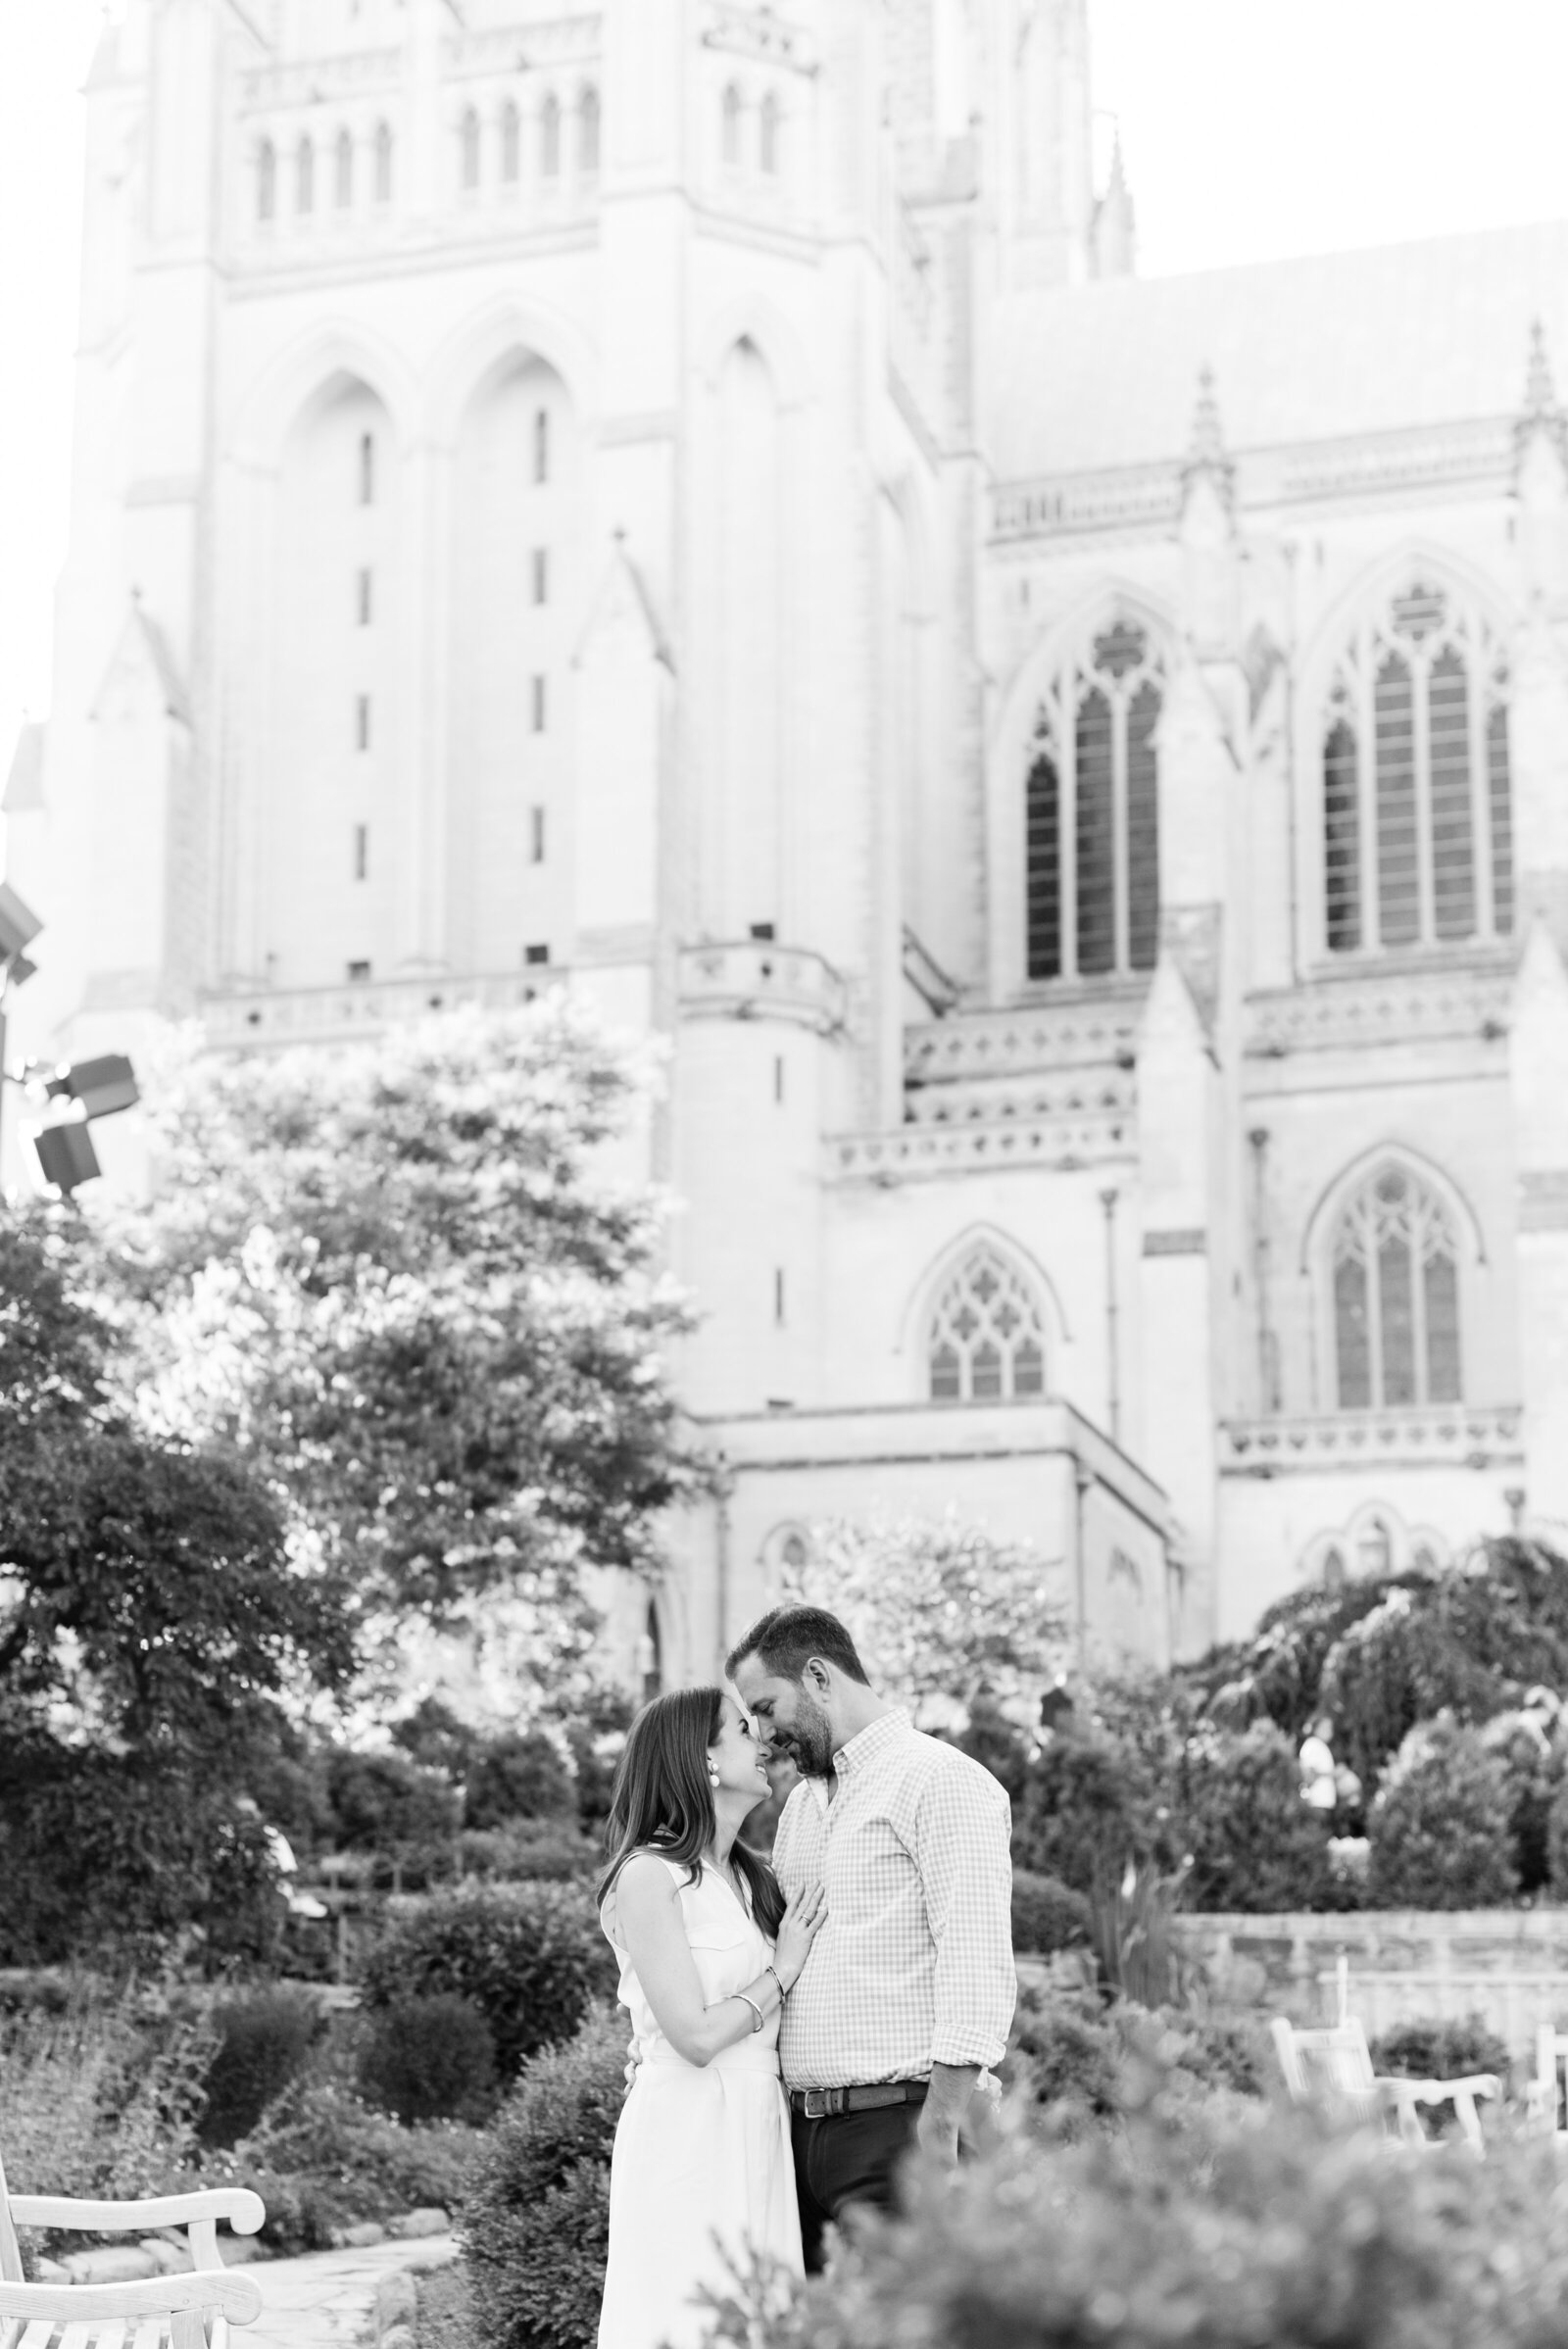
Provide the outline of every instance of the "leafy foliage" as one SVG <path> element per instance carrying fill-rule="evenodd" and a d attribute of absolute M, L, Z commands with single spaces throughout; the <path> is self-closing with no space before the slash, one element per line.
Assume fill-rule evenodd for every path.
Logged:
<path fill-rule="evenodd" d="M 510 1734 L 489 1740 L 471 1765 L 466 1783 L 465 1823 L 473 1830 L 494 1829 L 521 1819 L 570 1818 L 576 1809 L 575 1786 L 550 1739 L 539 1732 Z"/>
<path fill-rule="evenodd" d="M 62 2013 L 33 2010 L 0 2024 L 0 2067 L 5 2082 L 3 2154 L 12 2190 L 117 2200 L 174 2190 L 199 2159 L 196 2128 L 215 2043 L 210 2024 L 196 2012 L 172 2013 L 123 1994 L 106 2006 L 78 1996 Z"/>
<path fill-rule="evenodd" d="M 1196 1736 L 1184 1755 L 1182 1808 L 1193 1863 L 1187 1893 L 1193 1905 L 1202 1909 L 1258 1912 L 1309 1909 L 1332 1904 L 1328 1837 L 1322 1818 L 1301 1800 L 1297 1758 L 1283 1734 L 1268 1720 L 1259 1720 L 1243 1732 Z"/>
<path fill-rule="evenodd" d="M 591 1160 L 627 1115 L 630 1075 L 579 1013 L 559 1003 L 518 1014 L 448 1013 L 361 1047 L 227 1063 L 196 1058 L 194 1043 L 147 1086 L 162 1176 L 156 1200 L 119 1223 L 101 1268 L 135 1329 L 152 1406 L 180 1435 L 220 1435 L 254 1458 L 287 1501 L 295 1540 L 345 1573 L 375 1625 L 483 1620 L 505 1647 L 501 1668 L 536 1690 L 581 1679 L 594 1626 L 578 1578 L 582 1562 L 655 1569 L 654 1515 L 700 1485 L 704 1472 L 681 1444 L 662 1351 L 686 1325 L 684 1307 L 653 1274 L 655 1228 L 650 1201 L 594 1178 Z"/>
<path fill-rule="evenodd" d="M 1012 1874 L 1012 1934 L 1014 1949 L 1039 1955 L 1090 1944 L 1092 1917 L 1089 1901 L 1054 1879 L 1019 1869 Z"/>
<path fill-rule="evenodd" d="M 44 1962 L 112 1941 L 133 1961 L 195 1925 L 207 1930 L 211 1951 L 264 1952 L 281 1918 L 273 1873 L 248 1793 L 283 1739 L 282 1697 L 344 1682 L 353 1654 L 338 1588 L 291 1560 L 273 1503 L 242 1460 L 217 1447 L 149 1434 L 114 1396 L 115 1334 L 73 1289 L 74 1262 L 57 1231 L 45 1222 L 0 1225 L 0 1872 L 9 1889 L 0 1921 L 0 1960 Z"/>
<path fill-rule="evenodd" d="M 952 2178 L 919 2169 L 905 2217 L 865 2231 L 828 2278 L 810 2285 L 782 2320 L 753 2315 L 738 2297 L 711 2338 L 740 2349 L 1167 2349 L 1175 2338 L 1226 2349 L 1307 2342 L 1315 2349 L 1467 2349 L 1482 2339 L 1505 2349 L 1540 2349 L 1562 2338 L 1561 2304 L 1568 2287 L 1568 2222 L 1548 2144 L 1525 2140 L 1492 2149 L 1485 2164 L 1439 2149 L 1419 2161 L 1395 2161 L 1374 2133 L 1340 2135 L 1308 2115 L 1220 2100 L 1197 2107 L 1147 2089 L 1118 2135 L 1097 2129 L 1043 2148 L 1020 2136 Z"/>
<path fill-rule="evenodd" d="M 613 1995 L 618 1970 L 586 1889 L 574 1884 L 539 1882 L 507 1886 L 466 1887 L 412 1903 L 391 1925 L 367 1961 L 361 1987 L 368 2006 L 381 2009 L 406 1998 L 454 1993 L 473 2001 L 494 2034 L 497 2063 L 504 2080 L 514 2077 L 522 2061 L 542 2047 L 571 2036 L 594 1997 Z"/>
<path fill-rule="evenodd" d="M 453 2118 L 478 2122 L 485 2118 L 494 2099 L 495 2040 L 488 2025 L 474 2002 L 451 1992 L 395 2001 L 375 2015 L 360 2062 L 359 2084 L 368 2098 L 408 2123 Z"/>
<path fill-rule="evenodd" d="M 216 2005 L 211 2019 L 218 2042 L 206 2080 L 206 2101 L 199 2128 L 205 2145 L 230 2146 L 256 2127 L 267 2107 L 301 2071 L 323 2020 L 318 2000 L 308 1992 L 280 1984 Z"/>
<path fill-rule="evenodd" d="M 1119 1875 L 1128 1858 L 1145 1859 L 1157 1841 L 1156 1791 L 1145 1777 L 1135 1753 L 1106 1734 L 1074 1728 L 1053 1735 L 1029 1772 L 1021 1803 L 1016 1807 L 1013 1845 L 1016 1862 L 1032 1873 L 1054 1877 L 1080 1894 L 1091 1894 L 1109 1869 Z"/>
<path fill-rule="evenodd" d="M 1480 2074 L 1494 2074 L 1507 2086 L 1512 2063 L 1506 2043 L 1497 2037 L 1478 2013 L 1461 2019 L 1404 2023 L 1373 2042 L 1370 2051 L 1374 2070 L 1379 2076 L 1452 2080 Z M 1450 2102 L 1426 2110 L 1436 2119 L 1452 2120 L 1454 2108 Z"/>
<path fill-rule="evenodd" d="M 1510 1856 L 1508 1785 L 1502 1765 L 1476 1731 L 1446 1716 L 1411 1730 L 1386 1773 L 1368 1818 L 1371 1846 L 1369 1888 L 1374 1905 L 1446 1910 L 1493 1905 L 1510 1899 L 1517 1887 L 1517 1873 Z"/>
<path fill-rule="evenodd" d="M 785 1571 L 785 1591 L 790 1598 L 831 1608 L 849 1627 L 874 1683 L 933 1725 L 960 1724 L 982 1695 L 1001 1702 L 1020 1699 L 1032 1714 L 1040 1684 L 1054 1677 L 1066 1652 L 1059 1570 L 1028 1544 L 998 1541 L 952 1512 L 940 1522 L 882 1518 L 828 1522 L 812 1528 L 804 1562 Z"/>
<path fill-rule="evenodd" d="M 480 2140 L 477 2131 L 447 2123 L 408 2129 L 386 2114 L 372 2110 L 339 2081 L 300 2077 L 286 2088 L 228 2158 L 228 2175 L 260 2192 L 269 2212 L 263 2239 L 286 2254 L 329 2247 L 335 2230 L 346 2224 L 422 2208 L 459 2209 Z"/>
<path fill-rule="evenodd" d="M 573 2039 L 532 2059 L 488 2135 L 466 2210 L 464 2239 L 476 2319 L 474 2335 L 499 2349 L 591 2349 L 597 2335 L 609 2229 L 609 2163 L 623 2099 L 627 2038 L 624 2019 L 596 2008 Z"/>

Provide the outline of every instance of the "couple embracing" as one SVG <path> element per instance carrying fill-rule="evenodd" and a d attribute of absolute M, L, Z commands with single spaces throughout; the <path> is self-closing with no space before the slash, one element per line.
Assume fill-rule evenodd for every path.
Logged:
<path fill-rule="evenodd" d="M 899 2162 L 916 2140 L 939 2161 L 956 2162 L 961 2122 L 982 2072 L 1002 2060 L 1013 2010 L 1008 1800 L 996 1779 L 964 1754 L 914 1730 L 906 1713 L 873 1692 L 846 1628 L 822 1610 L 783 1607 L 762 1618 L 726 1661 L 734 1691 L 697 1688 L 658 1699 L 637 1718 L 617 1777 L 600 1904 L 633 2028 L 635 2074 L 615 2137 L 611 2185 L 610 2247 L 598 2349 L 696 2349 L 710 2320 L 695 2296 L 705 2287 L 722 2295 L 756 2255 L 794 2276 L 822 2267 L 825 2229 L 854 2205 L 888 2206 Z M 771 1868 L 738 1839 L 745 1819 L 768 1797 L 767 1763 L 788 1757 L 801 1775 L 781 1817 Z"/>

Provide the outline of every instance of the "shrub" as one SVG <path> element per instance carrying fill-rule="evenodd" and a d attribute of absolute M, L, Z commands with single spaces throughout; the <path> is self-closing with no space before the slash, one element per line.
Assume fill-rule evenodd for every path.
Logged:
<path fill-rule="evenodd" d="M 594 2349 L 608 2244 L 610 2156 L 623 2097 L 627 2037 L 624 2020 L 596 2008 L 572 2040 L 531 2060 L 495 2124 L 473 2174 L 463 2228 L 475 2317 L 473 2335 L 495 2349 Z"/>
<path fill-rule="evenodd" d="M 1553 1881 L 1550 1820 L 1553 1801 L 1564 1779 L 1562 1747 L 1548 1739 L 1543 1728 L 1523 1712 L 1513 1711 L 1495 1717 L 1482 1730 L 1482 1743 L 1502 1765 L 1509 1808 L 1510 1839 L 1520 1891 L 1527 1894 L 1545 1888 Z"/>
<path fill-rule="evenodd" d="M 1568 2291 L 1568 2225 L 1549 2144 L 1521 2141 L 1492 2148 L 1486 2163 L 1439 2150 L 1418 2161 L 1396 2161 L 1375 2132 L 1338 2133 L 1308 2113 L 1234 2105 L 1178 2107 L 1160 2097 L 1133 2111 L 1121 2135 L 1099 2131 L 1043 2147 L 1018 2138 L 951 2177 L 917 2166 L 906 2215 L 857 2237 L 826 2279 L 810 2284 L 783 2318 L 751 2316 L 737 2294 L 712 2338 L 741 2349 L 1166 2349 L 1176 2339 L 1213 2349 L 1260 2349 L 1306 2342 L 1323 2349 L 1540 2349 L 1562 2338 L 1562 2302 Z"/>
<path fill-rule="evenodd" d="M 481 1831 L 465 1831 L 459 1839 L 458 1854 L 463 1875 L 505 1882 L 555 1881 L 564 1882 L 593 1877 L 600 1864 L 600 1855 L 593 1844 L 563 1822 L 516 1822 L 504 1828 Z"/>
<path fill-rule="evenodd" d="M 1183 1764 L 1183 1812 L 1193 1863 L 1187 1895 L 1194 1908 L 1257 1913 L 1320 1907 L 1331 1899 L 1332 1885 L 1325 1823 L 1301 1798 L 1297 1758 L 1283 1734 L 1269 1721 L 1258 1721 L 1242 1733 L 1200 1733 L 1189 1745 Z"/>
<path fill-rule="evenodd" d="M 494 2098 L 495 2043 L 491 2030 L 477 2007 L 468 1999 L 451 1992 L 393 2002 L 375 2015 L 361 2053 L 358 2080 L 366 2097 L 408 2123 L 454 2118 L 477 2122 L 485 2117 Z"/>
<path fill-rule="evenodd" d="M 1445 1717 L 1410 1732 L 1387 1771 L 1369 1815 L 1369 1893 L 1374 1906 L 1448 1909 L 1493 1905 L 1510 1899 L 1518 1886 L 1511 1852 L 1508 1789 L 1502 1763 L 1486 1749 L 1478 1733 Z"/>
<path fill-rule="evenodd" d="M 572 1819 L 576 1806 L 575 1785 L 551 1740 L 540 1733 L 516 1733 L 487 1739 L 470 1764 L 465 1798 L 465 1826 L 474 1830 L 497 1829 L 517 1820 L 546 1818 Z"/>
<path fill-rule="evenodd" d="M 1064 2124 L 1070 2127 L 1087 2116 L 1104 2117 L 1119 2110 L 1118 2039 L 1113 2026 L 1102 2017 L 1087 2015 L 1073 2003 L 1028 1984 L 1021 1984 L 1012 2031 L 1010 2072 L 1037 2105 L 1065 2107 Z"/>
<path fill-rule="evenodd" d="M 1371 2043 L 1373 2071 L 1381 2077 L 1455 2080 L 1480 2074 L 1495 2074 L 1507 2088 L 1511 2060 L 1507 2045 L 1492 2031 L 1482 2015 L 1472 2014 L 1459 2020 L 1419 2021 L 1402 2024 Z M 1448 2101 L 1424 2110 L 1429 2122 L 1439 2126 L 1454 2120 L 1454 2105 Z"/>
<path fill-rule="evenodd" d="M 337 2227 L 356 2221 L 387 2218 L 415 2208 L 460 2209 L 480 2138 L 478 2131 L 450 2124 L 405 2128 L 387 2114 L 371 2110 L 353 2091 L 334 2081 L 296 2079 L 228 2158 L 230 2176 L 261 2193 L 269 2211 L 264 2238 L 280 2252 L 291 2253 L 327 2247 Z"/>
<path fill-rule="evenodd" d="M 1012 1879 L 1012 1937 L 1015 1950 L 1043 1954 L 1090 1944 L 1092 1917 L 1089 1900 L 1053 1878 L 1017 1869 Z"/>
<path fill-rule="evenodd" d="M 218 2005 L 211 2016 L 219 2040 L 206 2082 L 206 2103 L 199 2126 L 204 2144 L 229 2147 L 254 2128 L 269 2105 L 299 2072 L 321 2026 L 321 2007 L 312 1994 L 279 1985 Z"/>
<path fill-rule="evenodd" d="M 110 2007 L 79 2004 L 63 2015 L 35 2010 L 8 2019 L 0 2030 L 0 2073 L 5 2080 L 2 2152 L 14 2190 L 116 2199 L 172 2191 L 199 2159 L 195 2128 L 214 2046 L 211 2025 L 198 2016 L 146 2012 L 127 1997 Z"/>
<path fill-rule="evenodd" d="M 389 1852 L 449 1842 L 459 1827 L 459 1798 L 444 1777 L 398 1754 L 363 1753 L 336 1748 L 328 1760 L 328 1786 L 337 1840 L 342 1849 Z"/>
<path fill-rule="evenodd" d="M 372 2009 L 412 1996 L 451 1992 L 472 2000 L 494 2034 L 498 2069 L 504 2080 L 514 2078 L 522 2060 L 546 2045 L 571 2036 L 595 1995 L 612 1996 L 618 1972 L 587 1891 L 576 1885 L 537 1883 L 509 1886 L 465 1887 L 415 1903 L 394 1919 L 365 1964 L 362 1994 Z"/>
<path fill-rule="evenodd" d="M 1054 1877 L 1077 1892 L 1088 1895 L 1108 1863 L 1118 1875 L 1128 1857 L 1145 1857 L 1149 1841 L 1146 1793 L 1129 1756 L 1108 1738 L 1073 1728 L 1054 1735 L 1031 1768 L 1016 1822 L 1013 1843 L 1014 1859 L 1028 1872 Z"/>

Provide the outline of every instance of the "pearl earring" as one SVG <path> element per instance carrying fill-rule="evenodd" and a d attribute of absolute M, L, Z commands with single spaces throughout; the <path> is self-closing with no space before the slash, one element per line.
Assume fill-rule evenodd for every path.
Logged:
<path fill-rule="evenodd" d="M 710 1786 L 716 1791 L 720 1784 L 719 1775 L 715 1765 L 710 1762 L 708 1768 L 708 1774 Z"/>

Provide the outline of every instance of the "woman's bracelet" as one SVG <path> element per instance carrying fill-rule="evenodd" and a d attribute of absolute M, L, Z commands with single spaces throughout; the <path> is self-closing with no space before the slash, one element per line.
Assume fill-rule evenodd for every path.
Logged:
<path fill-rule="evenodd" d="M 774 1965 L 770 1963 L 763 1969 L 773 1980 L 778 1992 L 780 2007 L 784 2003 L 788 1994 Z"/>
<path fill-rule="evenodd" d="M 752 2036 L 763 2030 L 765 2020 L 760 2006 L 744 1991 L 739 1991 L 733 1994 L 750 2008 L 755 2018 Z"/>

